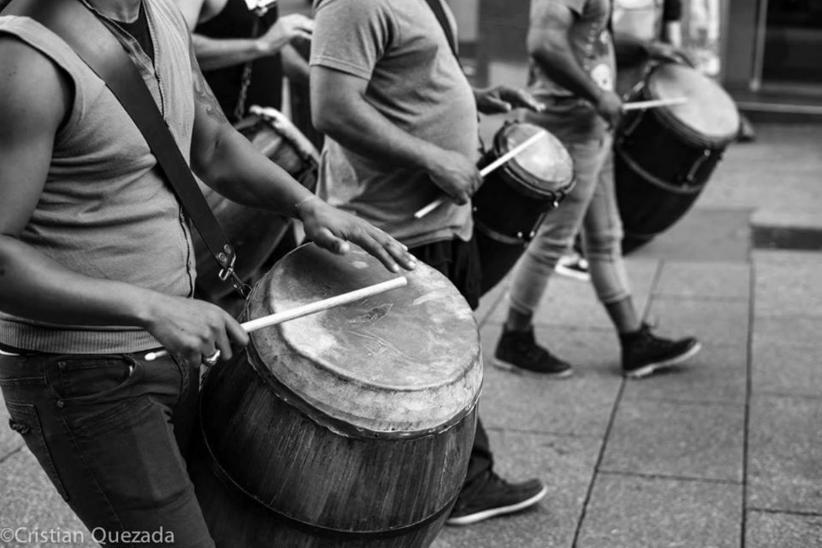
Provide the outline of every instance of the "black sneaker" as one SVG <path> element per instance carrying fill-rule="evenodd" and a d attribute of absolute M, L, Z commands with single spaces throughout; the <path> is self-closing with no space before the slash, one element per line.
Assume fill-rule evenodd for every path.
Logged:
<path fill-rule="evenodd" d="M 671 340 L 658 337 L 651 333 L 651 327 L 643 323 L 640 329 L 632 334 L 620 335 L 622 350 L 622 366 L 624 376 L 632 378 L 641 378 L 651 374 L 656 371 L 679 363 L 695 355 L 701 348 L 701 344 L 693 337 L 684 338 L 679 340 Z"/>
<path fill-rule="evenodd" d="M 526 331 L 515 331 L 504 328 L 496 348 L 494 356 L 494 363 L 497 367 L 516 372 L 527 371 L 553 377 L 566 377 L 572 374 L 571 365 L 550 353 L 547 349 L 536 344 L 534 336 L 533 326 Z"/>
<path fill-rule="evenodd" d="M 461 492 L 455 505 L 445 524 L 452 525 L 469 525 L 493 517 L 517 512 L 532 506 L 541 500 L 547 492 L 547 488 L 538 480 L 534 479 L 519 483 L 509 483 L 498 476 L 492 471 L 488 471 L 486 480 L 476 487 L 470 487 Z"/>

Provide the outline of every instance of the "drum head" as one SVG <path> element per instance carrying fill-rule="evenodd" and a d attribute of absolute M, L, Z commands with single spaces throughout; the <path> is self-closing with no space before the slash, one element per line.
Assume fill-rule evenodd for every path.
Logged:
<path fill-rule="evenodd" d="M 565 191 L 571 186 L 574 178 L 572 161 L 568 152 L 559 140 L 547 131 L 533 124 L 521 122 L 516 122 L 505 125 L 494 138 L 498 158 L 524 142 L 537 133 L 543 131 L 545 135 L 520 153 L 506 164 L 506 171 L 514 175 L 524 184 L 537 193 L 553 197 L 557 191 Z"/>
<path fill-rule="evenodd" d="M 251 344 L 264 366 L 278 381 L 310 407 L 309 413 L 316 412 L 364 431 L 407 434 L 431 431 L 451 425 L 471 410 L 478 396 L 482 375 L 478 332 L 473 314 L 466 302 L 446 277 L 423 263 L 413 271 L 403 273 L 408 279 L 407 286 L 258 331 L 251 334 Z M 373 258 L 356 247 L 344 256 L 335 255 L 309 243 L 288 254 L 255 286 L 248 305 L 249 317 L 255 318 L 314 302 L 396 277 Z"/>
<path fill-rule="evenodd" d="M 692 68 L 682 65 L 667 63 L 655 67 L 648 78 L 648 88 L 652 99 L 662 99 L 685 97 L 689 100 L 683 104 L 660 108 L 659 110 L 713 144 L 726 144 L 735 138 L 738 131 L 740 120 L 736 105 L 728 94 L 714 81 Z"/>

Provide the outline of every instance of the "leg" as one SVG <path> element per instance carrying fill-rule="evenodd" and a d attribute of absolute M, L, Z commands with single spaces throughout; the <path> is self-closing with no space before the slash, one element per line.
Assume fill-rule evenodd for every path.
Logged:
<path fill-rule="evenodd" d="M 21 358 L 0 358 L 0 381 L 14 428 L 21 434 L 59 492 L 89 529 L 108 536 L 110 546 L 121 545 L 116 536 L 123 531 L 162 531 L 163 540 L 173 539 L 172 547 L 214 547 L 190 483 L 178 441 L 185 446 L 195 415 L 197 380 L 196 372 L 185 370 L 169 359 L 146 362 L 136 355 L 90 356 L 40 354 Z"/>

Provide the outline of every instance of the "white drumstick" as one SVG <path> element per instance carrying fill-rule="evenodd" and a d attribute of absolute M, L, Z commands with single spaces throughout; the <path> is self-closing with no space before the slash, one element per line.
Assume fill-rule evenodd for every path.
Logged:
<path fill-rule="evenodd" d="M 687 103 L 689 98 L 682 96 L 684 97 L 679 97 L 664 99 L 653 100 L 625 103 L 621 106 L 623 111 L 627 111 L 654 108 L 666 106 L 670 106 Z"/>
<path fill-rule="evenodd" d="M 484 178 L 492 172 L 501 166 L 533 144 L 548 132 L 540 131 L 528 139 L 501 156 L 499 158 L 483 168 L 480 172 L 480 176 Z M 413 214 L 415 219 L 420 219 L 428 214 L 445 202 L 448 198 L 442 197 L 431 202 Z"/>
<path fill-rule="evenodd" d="M 403 276 L 325 299 L 245 322 L 241 324 L 244 330 L 249 333 L 264 328 L 346 304 L 407 285 L 407 278 Z M 168 354 L 166 350 L 147 353 L 143 358 L 148 361 L 152 361 Z"/>

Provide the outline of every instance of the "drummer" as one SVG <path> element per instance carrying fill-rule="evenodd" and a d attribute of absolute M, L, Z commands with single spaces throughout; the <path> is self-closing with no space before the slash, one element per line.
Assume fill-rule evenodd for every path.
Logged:
<path fill-rule="evenodd" d="M 245 116 L 252 105 L 281 109 L 283 80 L 283 75 L 308 87 L 308 64 L 292 46 L 293 42 L 310 40 L 314 22 L 300 13 L 278 17 L 278 4 L 259 0 L 253 4 L 268 4 L 268 8 L 263 15 L 257 15 L 246 0 L 175 0 L 192 32 L 192 40 L 195 53 L 208 83 L 229 119 L 235 123 Z"/>
<path fill-rule="evenodd" d="M 480 265 L 472 227 L 470 197 L 481 182 L 475 163 L 478 155 L 477 108 L 483 113 L 504 112 L 518 106 L 537 107 L 528 94 L 505 87 L 481 91 L 471 89 L 456 58 L 453 19 L 445 1 L 411 2 L 404 0 L 316 0 L 315 7 L 316 27 L 312 45 L 310 86 L 315 125 L 328 136 L 322 158 L 318 192 L 330 202 L 376 224 L 405 243 L 416 257 L 445 273 L 475 309 L 480 293 Z M 537 479 L 513 484 L 498 477 L 492 470 L 493 460 L 484 429 L 479 423 L 466 481 L 448 523 L 459 526 L 523 509 L 539 502 L 547 490 Z M 444 194 L 452 198 L 421 220 L 414 220 L 414 212 Z"/>
<path fill-rule="evenodd" d="M 531 372 L 547 376 L 564 377 L 572 373 L 571 365 L 534 341 L 533 318 L 557 261 L 571 244 L 574 236 L 581 227 L 584 248 L 597 297 L 604 306 L 619 336 L 622 350 L 621 370 L 626 377 L 640 378 L 691 357 L 700 349 L 700 343 L 694 338 L 671 340 L 655 336 L 648 325 L 642 322 L 633 303 L 621 251 L 622 229 L 615 196 L 612 157 L 612 132 L 622 114 L 622 102 L 614 90 L 615 66 L 612 37 L 609 31 L 611 0 L 532 0 L 527 44 L 530 55 L 529 82 L 534 95 L 547 106 L 542 113 L 526 113 L 526 120 L 544 127 L 566 144 L 574 162 L 577 182 L 574 188 L 556 210 L 548 215 L 513 271 L 508 314 L 494 354 L 495 365 L 518 372 Z"/>

